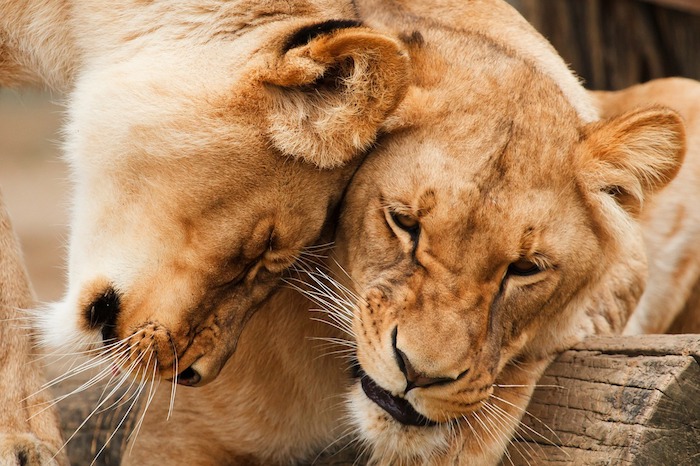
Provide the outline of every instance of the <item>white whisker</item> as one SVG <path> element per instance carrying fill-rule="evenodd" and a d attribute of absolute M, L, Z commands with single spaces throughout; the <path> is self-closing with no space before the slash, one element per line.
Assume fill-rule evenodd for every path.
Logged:
<path fill-rule="evenodd" d="M 170 401 L 167 415 L 166 420 L 170 420 L 173 412 L 174 408 L 176 393 L 177 383 L 177 379 L 179 371 L 177 351 L 173 341 L 170 339 L 173 350 L 174 358 L 174 375 L 172 383 Z"/>

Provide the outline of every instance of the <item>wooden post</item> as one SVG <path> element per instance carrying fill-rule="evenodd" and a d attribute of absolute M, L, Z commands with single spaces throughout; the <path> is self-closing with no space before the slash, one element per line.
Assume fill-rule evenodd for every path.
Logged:
<path fill-rule="evenodd" d="M 700 456 L 700 335 L 658 336 L 592 338 L 559 356 L 540 381 L 519 431 L 519 439 L 514 440 L 509 452 L 513 465 L 692 465 Z M 68 450 L 74 465 L 89 463 L 111 434 L 125 407 L 121 406 L 114 412 L 103 412 L 81 429 L 69 444 Z M 97 403 L 101 390 L 92 390 L 62 402 L 61 408 L 64 424 L 64 435 L 68 438 Z M 97 465 L 117 465 L 128 427 L 116 433 Z M 313 463 L 322 466 L 349 466 L 356 463 L 354 451 L 346 450 L 335 456 L 330 455 Z M 503 465 L 510 465 L 511 461 L 505 458 Z"/>

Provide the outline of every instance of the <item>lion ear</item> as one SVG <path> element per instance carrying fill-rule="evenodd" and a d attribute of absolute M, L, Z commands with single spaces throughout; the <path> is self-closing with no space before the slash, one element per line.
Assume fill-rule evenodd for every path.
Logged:
<path fill-rule="evenodd" d="M 269 134 L 273 145 L 283 153 L 306 161 L 322 168 L 339 167 L 369 148 L 374 141 L 383 122 L 396 107 L 405 94 L 409 80 L 409 58 L 398 41 L 351 21 L 330 21 L 301 28 L 289 37 L 278 60 L 269 69 L 263 80 L 272 94 L 272 104 L 268 114 Z"/>
<path fill-rule="evenodd" d="M 650 107 L 631 111 L 610 119 L 588 125 L 584 145 L 587 152 L 584 172 L 595 189 L 609 193 L 629 212 L 636 215 L 640 212 L 644 199 L 665 186 L 676 176 L 683 162 L 686 144 L 685 137 L 685 127 L 682 119 L 678 113 L 665 107 Z"/>

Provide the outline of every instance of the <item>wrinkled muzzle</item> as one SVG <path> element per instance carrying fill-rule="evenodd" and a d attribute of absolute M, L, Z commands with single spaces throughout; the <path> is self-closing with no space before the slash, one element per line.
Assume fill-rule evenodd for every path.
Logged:
<path fill-rule="evenodd" d="M 189 287 L 182 286 L 141 288 L 137 287 L 122 291 L 105 279 L 98 279 L 83 288 L 83 299 L 78 300 L 78 319 L 64 319 L 57 313 L 53 313 L 56 320 L 45 325 L 49 338 L 58 333 L 54 338 L 66 341 L 66 333 L 87 338 L 91 346 L 106 356 L 113 369 L 141 380 L 160 378 L 191 386 L 201 386 L 214 380 L 235 350 L 243 328 L 262 300 L 272 291 L 277 280 L 273 279 L 251 285 L 241 285 L 232 288 L 222 287 L 209 288 L 195 284 Z M 66 328 L 65 322 L 75 321 L 77 328 Z M 62 306 L 71 311 L 74 306 Z"/>

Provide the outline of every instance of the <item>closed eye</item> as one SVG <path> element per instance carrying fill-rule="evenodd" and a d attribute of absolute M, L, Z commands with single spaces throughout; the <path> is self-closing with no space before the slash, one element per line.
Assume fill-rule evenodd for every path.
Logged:
<path fill-rule="evenodd" d="M 255 260 L 245 266 L 238 274 L 222 283 L 217 288 L 231 287 L 235 286 L 241 283 L 245 279 L 252 269 L 260 260 Z"/>

